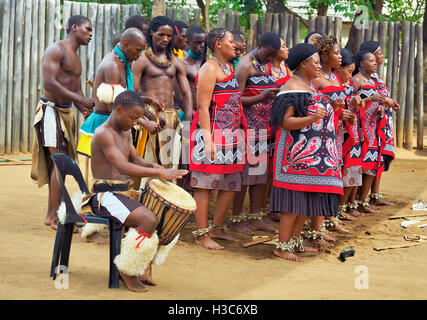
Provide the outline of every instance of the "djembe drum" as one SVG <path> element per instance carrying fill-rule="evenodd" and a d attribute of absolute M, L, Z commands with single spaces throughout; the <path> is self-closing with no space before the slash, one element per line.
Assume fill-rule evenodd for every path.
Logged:
<path fill-rule="evenodd" d="M 156 229 L 159 240 L 159 244 L 164 245 L 169 244 L 184 227 L 187 223 L 191 216 L 195 214 L 196 207 L 196 203 L 192 196 L 186 191 L 180 187 L 172 183 L 156 179 L 154 179 L 147 182 L 144 191 L 143 191 L 141 203 L 156 215 L 158 224 Z"/>

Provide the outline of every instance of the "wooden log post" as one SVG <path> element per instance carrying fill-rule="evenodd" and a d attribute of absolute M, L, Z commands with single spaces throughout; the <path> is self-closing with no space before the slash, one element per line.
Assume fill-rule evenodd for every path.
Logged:
<path fill-rule="evenodd" d="M 155 17 L 160 15 L 164 16 L 166 13 L 166 7 L 165 0 L 154 0 L 154 2 L 152 10 L 152 17 Z"/>
<path fill-rule="evenodd" d="M 201 9 L 199 8 L 194 8 L 193 11 L 193 26 L 200 26 Z"/>
<path fill-rule="evenodd" d="M 38 99 L 40 98 L 37 86 L 38 82 L 38 76 L 39 74 L 38 69 L 41 69 L 41 65 L 38 64 L 39 54 L 39 48 L 40 42 L 38 37 L 39 31 L 39 9 L 40 1 L 34 1 L 32 11 L 32 17 L 31 32 L 32 32 L 30 69 L 30 85 L 29 92 L 30 96 L 29 121 L 29 148 L 31 149 L 34 137 L 35 132 L 33 128 L 34 116 L 35 108 L 38 103 Z"/>
<path fill-rule="evenodd" d="M 393 89 L 392 94 L 392 98 L 397 101 L 398 93 L 398 83 L 400 59 L 400 22 L 395 22 L 394 25 L 394 35 L 393 56 L 392 79 L 392 85 Z M 397 114 L 394 110 L 393 113 L 393 127 L 395 131 L 394 135 L 396 140 L 397 132 Z"/>
<path fill-rule="evenodd" d="M 387 62 L 386 83 L 391 95 L 392 95 L 392 85 L 393 80 L 392 78 L 393 74 L 394 54 L 393 55 L 394 49 L 394 22 L 388 22 L 390 23 L 386 23 L 388 27 L 388 30 L 387 35 L 388 33 L 387 52 L 386 52 L 385 48 L 387 47 L 383 47 L 382 46 L 384 55 L 387 55 Z"/>
<path fill-rule="evenodd" d="M 399 75 L 399 102 L 401 109 L 397 113 L 396 144 L 399 147 L 403 147 L 404 139 L 405 124 L 406 104 L 407 85 L 408 73 L 409 46 L 410 36 L 410 23 L 406 21 L 401 22 L 402 26 L 402 42 L 401 55 Z"/>
<path fill-rule="evenodd" d="M 326 32 L 326 16 L 317 16 L 315 20 L 316 30 L 317 31 L 319 31 L 325 34 Z"/>
<path fill-rule="evenodd" d="M 339 43 L 340 47 L 344 47 L 342 43 L 342 18 L 338 17 L 335 17 L 334 22 L 334 34 L 337 39 L 338 43 Z"/>
<path fill-rule="evenodd" d="M 286 44 L 287 47 L 290 48 L 290 46 L 288 42 L 287 42 L 288 24 L 289 15 L 287 14 L 280 14 L 280 31 L 279 35 L 285 40 Z"/>
<path fill-rule="evenodd" d="M 331 16 L 327 16 L 326 19 L 326 34 L 329 35 L 333 34 L 333 19 L 335 19 Z"/>
<path fill-rule="evenodd" d="M 316 16 L 309 16 L 308 19 L 308 33 L 316 30 Z"/>
<path fill-rule="evenodd" d="M 293 17 L 292 37 L 293 46 L 295 46 L 298 42 L 299 44 L 299 18 L 297 17 Z"/>
<path fill-rule="evenodd" d="M 32 19 L 33 1 L 26 1 L 24 11 L 24 27 L 23 25 L 24 33 L 23 56 L 23 73 L 22 96 L 22 103 L 21 126 L 21 135 L 20 148 L 21 152 L 28 152 L 30 149 L 30 142 L 29 138 L 30 132 L 31 127 L 30 126 L 31 112 L 34 107 L 30 104 L 30 78 L 31 76 L 29 72 L 30 68 L 30 57 L 32 37 Z M 32 40 L 36 42 L 36 39 Z"/>
<path fill-rule="evenodd" d="M 165 9 L 165 14 L 168 18 L 172 18 L 172 8 L 168 7 Z M 155 15 L 152 16 L 155 17 Z"/>
<path fill-rule="evenodd" d="M 272 32 L 276 33 L 276 34 L 280 35 L 280 17 L 279 13 L 274 13 L 273 16 L 272 28 Z"/>
<path fill-rule="evenodd" d="M 407 75 L 407 87 L 405 115 L 404 128 L 405 126 L 404 135 L 404 143 L 403 145 L 405 149 L 412 150 L 413 140 L 413 131 L 414 109 L 414 83 L 415 79 L 414 75 L 415 59 L 415 23 L 410 23 L 409 48 L 408 70 Z"/>
<path fill-rule="evenodd" d="M 17 155 L 20 151 L 21 135 L 22 100 L 23 64 L 22 56 L 23 58 L 23 48 L 24 36 L 23 32 L 24 10 L 24 0 L 16 0 L 15 23 L 15 37 L 14 59 L 13 96 L 12 121 L 12 135 L 11 139 L 12 145 L 12 153 Z"/>
<path fill-rule="evenodd" d="M 288 19 L 287 32 L 286 39 L 286 43 L 289 44 L 289 48 L 293 47 L 293 39 L 292 34 L 293 18 L 295 18 L 291 15 L 289 15 Z"/>
<path fill-rule="evenodd" d="M 16 19 L 15 11 L 16 5 L 16 1 L 12 0 L 10 8 L 10 17 L 9 38 L 9 42 L 8 51 L 7 55 L 9 56 L 7 69 L 5 70 L 7 73 L 7 78 L 8 88 L 6 98 L 7 96 L 6 113 L 5 121 L 6 125 L 6 139 L 5 143 L 6 147 L 5 154 L 12 154 L 12 108 L 13 104 L 14 82 L 14 57 L 15 53 L 14 51 L 15 27 L 14 27 Z"/>
<path fill-rule="evenodd" d="M 250 30 L 253 30 L 254 33 L 253 38 L 252 49 L 253 49 L 257 46 L 258 42 L 259 26 L 259 16 L 256 14 L 250 14 Z"/>
<path fill-rule="evenodd" d="M 422 24 L 416 24 L 415 30 L 416 34 L 416 48 L 417 52 L 416 59 L 416 64 L 417 76 L 415 80 L 416 86 L 416 99 L 417 121 L 417 149 L 422 150 L 424 145 L 424 140 L 423 142 L 424 134 L 424 125 L 423 121 L 424 109 L 424 95 L 423 88 L 424 84 L 423 73 L 424 68 L 423 65 L 423 29 Z"/>
<path fill-rule="evenodd" d="M 370 41 L 371 40 L 378 41 L 379 39 L 379 33 L 378 35 L 379 29 L 379 22 L 377 21 L 373 21 L 372 26 L 372 33 Z"/>
<path fill-rule="evenodd" d="M 248 29 L 247 32 L 247 52 L 248 52 L 254 49 L 254 30 Z"/>
<path fill-rule="evenodd" d="M 96 43 L 95 43 L 98 36 L 96 33 L 97 14 L 98 10 L 97 11 L 98 4 L 96 3 L 89 3 L 88 13 L 88 17 L 90 17 L 92 22 L 93 28 L 95 31 L 93 35 L 92 39 L 88 46 L 87 51 L 87 80 L 92 80 L 90 81 L 94 82 L 95 76 L 96 67 L 97 67 L 95 63 L 95 53 Z M 87 94 L 91 96 L 92 96 L 92 88 L 88 88 L 88 90 Z"/>
<path fill-rule="evenodd" d="M 267 32 L 272 32 L 272 31 L 273 13 L 265 13 L 263 19 L 262 34 L 264 34 Z"/>
<path fill-rule="evenodd" d="M 378 40 L 380 43 L 381 48 L 383 52 L 384 58 L 386 54 L 386 48 L 387 42 L 386 44 L 387 26 L 387 22 L 381 21 L 378 24 Z M 381 78 L 385 79 L 384 64 L 383 64 L 378 67 L 378 72 Z"/>
<path fill-rule="evenodd" d="M 181 11 L 180 21 L 181 21 L 187 24 L 188 26 L 190 22 L 189 13 L 189 9 L 187 8 L 182 8 Z"/>
<path fill-rule="evenodd" d="M 226 10 L 224 9 L 218 9 L 218 18 L 217 27 L 220 28 L 226 28 L 227 24 L 226 25 L 227 21 Z"/>
<path fill-rule="evenodd" d="M 0 5 L 2 6 L 1 14 L 2 14 L 1 28 L 1 32 L 0 55 L 0 80 L 2 84 L 0 87 L 0 119 L 2 119 L 0 122 L 0 155 L 6 154 L 6 122 L 7 98 L 8 88 L 10 85 L 8 82 L 8 68 L 10 56 L 8 55 L 9 45 L 10 40 L 9 35 L 10 22 L 12 6 L 11 0 L 3 0 Z"/>

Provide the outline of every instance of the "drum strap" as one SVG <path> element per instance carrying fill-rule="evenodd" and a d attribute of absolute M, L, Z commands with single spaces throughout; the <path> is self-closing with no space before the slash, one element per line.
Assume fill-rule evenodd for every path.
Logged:
<path fill-rule="evenodd" d="M 93 187 L 93 192 L 96 193 L 106 192 L 111 191 L 109 192 L 120 191 L 128 191 L 129 189 L 129 185 L 127 184 L 116 184 L 110 185 L 106 183 L 101 183 L 97 184 L 94 184 Z"/>

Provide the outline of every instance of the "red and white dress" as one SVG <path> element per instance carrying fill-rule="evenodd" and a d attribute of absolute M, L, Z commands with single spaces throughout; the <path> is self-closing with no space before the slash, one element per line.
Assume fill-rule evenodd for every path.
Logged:
<path fill-rule="evenodd" d="M 238 83 L 233 73 L 221 81 L 216 83 L 213 93 L 211 103 L 209 108 L 210 118 L 210 128 L 213 142 L 216 148 L 216 160 L 213 161 L 205 156 L 205 143 L 199 121 L 199 113 L 198 109 L 195 113 L 190 132 L 190 160 L 191 184 L 192 188 L 212 189 L 240 191 L 241 183 L 241 176 L 245 163 L 245 146 L 244 142 L 245 138 L 244 130 L 247 126 L 241 103 L 241 95 Z"/>

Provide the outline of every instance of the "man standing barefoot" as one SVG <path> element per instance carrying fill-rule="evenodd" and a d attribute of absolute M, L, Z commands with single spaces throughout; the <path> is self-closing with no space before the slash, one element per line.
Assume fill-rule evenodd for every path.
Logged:
<path fill-rule="evenodd" d="M 50 45 L 45 51 L 42 63 L 42 73 L 45 90 L 36 109 L 34 128 L 36 132 L 33 147 L 33 159 L 31 173 L 32 179 L 37 181 L 40 188 L 47 183 L 49 187 L 48 207 L 45 224 L 50 225 L 52 229 L 57 229 L 58 221 L 57 212 L 60 202 L 60 191 L 53 163 L 50 157 L 51 153 L 65 153 L 77 161 L 76 150 L 76 132 L 75 121 L 72 108 L 72 103 L 86 117 L 94 102 L 93 98 L 84 97 L 81 88 L 81 62 L 76 52 L 81 45 L 88 45 L 92 37 L 92 25 L 89 19 L 79 15 L 71 17 L 67 23 L 67 38 Z"/>
<path fill-rule="evenodd" d="M 166 128 L 156 136 L 153 136 L 147 147 L 144 158 L 150 161 L 156 160 L 165 167 L 177 166 L 179 162 L 180 148 L 180 138 L 178 125 L 180 124 L 178 117 L 179 110 L 175 110 L 174 105 L 174 79 L 176 79 L 183 96 L 183 109 L 186 121 L 191 121 L 193 112 L 193 107 L 190 88 L 186 75 L 186 69 L 184 63 L 175 57 L 172 52 L 173 22 L 168 18 L 164 16 L 153 17 L 146 35 L 147 41 L 147 49 L 138 60 L 133 63 L 132 68 L 134 79 L 135 88 L 143 95 L 152 97 L 164 102 L 165 106 L 165 110 L 159 113 L 154 109 L 149 110 L 153 113 L 156 113 L 166 121 Z M 166 148 L 160 148 L 163 144 Z"/>

